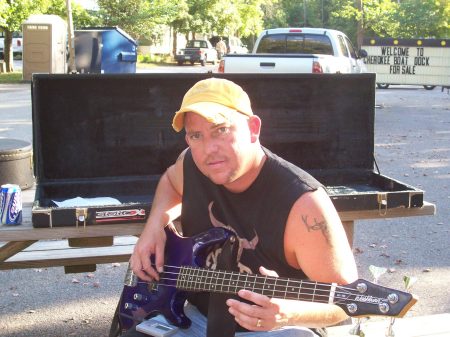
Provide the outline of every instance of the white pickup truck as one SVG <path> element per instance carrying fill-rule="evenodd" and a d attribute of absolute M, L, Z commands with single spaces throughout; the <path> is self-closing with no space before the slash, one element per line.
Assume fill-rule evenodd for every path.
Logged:
<path fill-rule="evenodd" d="M 218 72 L 223 73 L 362 73 L 367 71 L 362 59 L 368 54 L 363 50 L 357 52 L 348 38 L 344 33 L 335 30 L 319 28 L 277 28 L 263 31 L 257 40 L 251 54 L 227 54 L 221 62 L 219 66 Z"/>

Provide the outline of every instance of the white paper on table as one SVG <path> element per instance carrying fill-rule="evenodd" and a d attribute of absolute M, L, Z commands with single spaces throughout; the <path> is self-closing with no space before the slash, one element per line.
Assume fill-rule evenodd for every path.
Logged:
<path fill-rule="evenodd" d="M 97 206 L 116 205 L 120 205 L 121 203 L 120 201 L 114 198 L 110 197 L 103 197 L 87 198 L 78 197 L 61 201 L 59 201 L 51 200 L 59 207 L 80 207 Z"/>

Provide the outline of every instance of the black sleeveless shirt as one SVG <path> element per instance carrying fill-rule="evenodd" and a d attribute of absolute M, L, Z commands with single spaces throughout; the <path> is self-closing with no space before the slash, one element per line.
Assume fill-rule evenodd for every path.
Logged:
<path fill-rule="evenodd" d="M 206 231 L 214 226 L 230 227 L 240 239 L 240 244 L 243 248 L 238 261 L 239 271 L 255 274 L 259 273 L 260 266 L 276 271 L 280 277 L 288 278 L 303 279 L 307 278 L 303 271 L 292 267 L 287 263 L 284 252 L 284 235 L 286 223 L 291 209 L 300 196 L 307 192 L 315 190 L 322 186 L 317 180 L 303 170 L 272 153 L 268 149 L 263 148 L 267 157 L 258 176 L 248 189 L 240 193 L 234 193 L 227 190 L 224 186 L 215 184 L 211 180 L 201 173 L 195 164 L 190 150 L 187 151 L 184 160 L 183 196 L 182 201 L 181 223 L 183 236 L 192 236 Z M 203 315 L 208 316 L 208 309 L 210 301 L 209 293 L 189 293 L 188 301 L 196 306 Z M 228 315 L 224 308 L 218 310 L 218 303 L 213 301 L 216 311 L 224 310 L 223 314 Z M 247 331 L 243 328 L 237 326 L 237 331 Z"/>
<path fill-rule="evenodd" d="M 287 263 L 284 252 L 284 235 L 287 218 L 294 203 L 305 192 L 312 191 L 322 186 L 319 182 L 306 172 L 263 148 L 267 158 L 257 178 L 248 189 L 240 193 L 234 193 L 227 190 L 224 186 L 215 184 L 199 171 L 194 162 L 190 150 L 187 151 L 184 160 L 184 183 L 182 205 L 181 223 L 184 236 L 191 236 L 205 231 L 214 226 L 227 226 L 232 228 L 237 234 L 240 239 L 244 239 L 244 247 L 240 258 L 241 272 L 247 272 L 258 273 L 259 266 L 263 266 L 278 273 L 280 277 L 290 277 L 300 279 L 306 278 L 305 274 L 300 270 L 293 268 Z"/>

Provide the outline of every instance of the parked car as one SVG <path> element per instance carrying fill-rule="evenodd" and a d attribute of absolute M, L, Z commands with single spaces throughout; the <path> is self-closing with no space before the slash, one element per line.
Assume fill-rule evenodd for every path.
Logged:
<path fill-rule="evenodd" d="M 239 38 L 235 37 L 229 37 L 228 42 L 228 53 L 234 53 L 243 54 L 248 53 L 248 49 L 247 48 L 242 42 Z"/>
<path fill-rule="evenodd" d="M 21 32 L 13 32 L 12 47 L 13 51 L 13 55 L 21 58 L 22 56 L 23 47 L 22 34 Z M 0 58 L 3 59 L 4 57 L 4 39 L 5 33 L 2 31 L 0 31 Z"/>
<path fill-rule="evenodd" d="M 198 61 L 203 67 L 208 61 L 215 65 L 218 60 L 217 50 L 214 48 L 208 40 L 201 40 L 197 39 L 195 40 L 189 40 L 187 43 L 185 48 L 178 51 L 179 52 L 175 55 L 175 59 L 179 66 L 186 62 L 190 62 L 192 65 Z"/>

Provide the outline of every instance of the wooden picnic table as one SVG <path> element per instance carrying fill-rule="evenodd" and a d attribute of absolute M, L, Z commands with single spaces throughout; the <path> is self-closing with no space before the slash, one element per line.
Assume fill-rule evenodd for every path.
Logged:
<path fill-rule="evenodd" d="M 13 269 L 64 266 L 67 272 L 82 272 L 95 270 L 96 264 L 128 261 L 133 249 L 134 245 L 144 226 L 144 223 L 132 223 L 83 226 L 77 227 L 73 226 L 46 228 L 33 228 L 31 221 L 31 209 L 35 191 L 31 190 L 23 191 L 23 221 L 21 225 L 15 226 L 0 226 L 0 270 Z M 354 222 L 358 220 L 433 215 L 436 209 L 434 204 L 426 202 L 419 208 L 400 208 L 388 209 L 381 212 L 377 210 L 339 212 L 350 243 L 353 243 Z"/>

